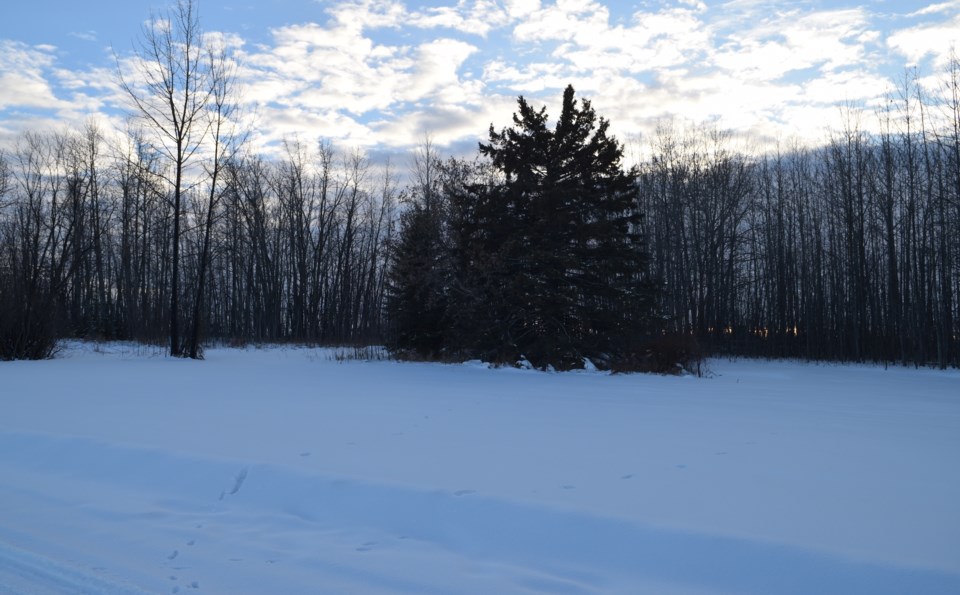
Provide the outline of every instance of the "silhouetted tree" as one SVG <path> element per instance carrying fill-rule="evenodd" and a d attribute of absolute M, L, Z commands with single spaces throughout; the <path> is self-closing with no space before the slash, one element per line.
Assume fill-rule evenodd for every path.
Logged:
<path fill-rule="evenodd" d="M 173 169 L 171 206 L 173 213 L 171 230 L 169 335 L 170 355 L 179 356 L 183 351 L 180 333 L 180 261 L 181 235 L 187 167 L 198 151 L 213 123 L 223 122 L 221 118 L 208 118 L 208 105 L 214 101 L 219 107 L 219 113 L 226 104 L 226 97 L 219 97 L 230 88 L 225 82 L 230 73 L 228 69 L 222 68 L 223 60 L 207 50 L 199 19 L 197 4 L 192 0 L 178 0 L 176 6 L 168 12 L 165 19 L 152 18 L 142 29 L 132 72 L 125 72 L 121 65 L 117 70 L 120 83 L 132 101 L 137 115 L 143 118 L 147 130 L 152 131 L 156 149 L 167 157 Z M 219 147 L 213 152 L 219 155 Z"/>
<path fill-rule="evenodd" d="M 646 281 L 647 258 L 640 231 L 641 217 L 636 204 L 636 172 L 622 167 L 622 146 L 608 134 L 609 122 L 597 116 L 589 101 L 578 101 L 572 86 L 564 90 L 562 111 L 553 129 L 549 128 L 546 107 L 536 111 L 520 96 L 513 126 L 499 131 L 490 128 L 489 143 L 480 143 L 480 153 L 493 168 L 482 178 L 453 161 L 444 173 L 446 205 L 434 207 L 429 199 L 416 204 L 403 218 L 393 271 L 396 290 L 389 312 L 402 316 L 401 328 L 420 311 L 432 327 L 415 336 L 398 335 L 398 346 L 435 351 L 444 329 L 442 310 L 453 325 L 442 342 L 449 351 L 506 361 L 525 357 L 538 366 L 572 367 L 582 365 L 584 357 L 610 362 L 636 349 L 649 321 L 653 303 L 652 285 Z M 443 272 L 455 270 L 449 282 Z M 450 212 L 445 224 L 444 208 Z"/>
<path fill-rule="evenodd" d="M 622 164 L 623 148 L 608 132 L 610 122 L 598 116 L 588 100 L 577 100 L 572 85 L 564 91 L 561 113 L 551 130 L 545 107 L 535 111 L 521 96 L 513 126 L 497 131 L 491 127 L 488 143 L 480 145 L 480 150 L 503 175 L 503 185 L 492 194 L 494 200 L 502 201 L 507 219 L 501 223 L 514 238 L 512 252 L 503 256 L 511 260 L 507 273 L 508 299 L 521 313 L 516 349 L 537 365 L 578 366 L 584 358 L 615 358 L 636 345 L 652 312 L 652 286 L 646 282 L 647 256 L 640 231 L 641 215 L 637 207 L 636 170 L 626 170 Z"/>

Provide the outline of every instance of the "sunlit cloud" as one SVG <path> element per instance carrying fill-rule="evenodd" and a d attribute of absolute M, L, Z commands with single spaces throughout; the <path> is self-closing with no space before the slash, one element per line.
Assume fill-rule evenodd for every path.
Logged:
<path fill-rule="evenodd" d="M 453 6 L 432 7 L 406 14 L 403 22 L 412 26 L 427 29 L 442 28 L 455 30 L 466 34 L 485 37 L 493 30 L 509 23 L 513 19 L 528 13 L 530 9 L 525 10 L 518 2 L 510 3 L 506 6 L 492 0 L 475 0 L 468 2 L 462 0 Z"/>
<path fill-rule="evenodd" d="M 47 77 L 47 71 L 56 63 L 55 48 L 51 46 L 31 46 L 18 42 L 4 40 L 0 42 L 0 109 L 15 107 L 39 109 L 57 108 L 64 104 L 58 99 L 50 81 Z"/>
<path fill-rule="evenodd" d="M 891 49 L 908 59 L 908 65 L 919 65 L 925 57 L 930 56 L 934 58 L 934 64 L 940 67 L 945 66 L 952 52 L 960 50 L 960 3 L 946 3 L 938 6 L 938 10 L 926 14 L 935 14 L 939 16 L 945 16 L 950 9 L 955 13 L 945 20 L 930 23 L 926 23 L 897 31 L 890 35 L 887 41 Z"/>
<path fill-rule="evenodd" d="M 911 13 L 907 16 L 913 17 L 933 15 L 950 12 L 960 8 L 960 0 L 952 0 L 950 1 L 933 4 Z"/>
<path fill-rule="evenodd" d="M 319 4 L 317 18 L 276 26 L 256 41 L 208 22 L 207 42 L 234 52 L 241 65 L 237 75 L 247 113 L 256 113 L 255 138 L 262 148 L 279 147 L 286 137 L 324 138 L 377 150 L 406 150 L 428 132 L 439 146 L 469 146 L 483 135 L 490 124 L 507 125 L 518 94 L 557 110 L 561 90 L 570 83 L 612 122 L 614 132 L 625 139 L 652 134 L 661 118 L 714 122 L 719 127 L 768 139 L 796 137 L 818 141 L 843 105 L 856 104 L 871 110 L 896 85 L 905 65 L 919 64 L 928 76 L 946 64 L 960 32 L 960 1 L 940 2 L 899 15 L 882 14 L 869 5 L 827 7 L 807 1 L 736 0 L 715 6 L 696 0 L 642 4 L 632 9 L 599 0 L 453 0 L 425 6 L 399 0 L 354 0 Z M 58 48 L 0 39 L 0 128 L 11 134 L 29 121 L 23 116 L 79 119 L 98 113 L 119 122 L 125 102 L 111 62 L 80 69 L 65 67 Z M 132 50 L 119 49 L 121 69 L 129 67 Z M 104 33 L 89 31 L 72 34 L 93 41 Z"/>
<path fill-rule="evenodd" d="M 93 42 L 97 41 L 97 35 L 96 31 L 89 30 L 91 31 L 75 32 L 71 32 L 69 35 L 72 37 L 85 41 Z"/>

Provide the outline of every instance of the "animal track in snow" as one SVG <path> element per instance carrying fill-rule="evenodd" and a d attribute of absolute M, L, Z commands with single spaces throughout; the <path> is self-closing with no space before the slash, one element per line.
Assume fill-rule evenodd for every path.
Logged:
<path fill-rule="evenodd" d="M 361 552 L 367 552 L 372 550 L 374 546 L 375 546 L 379 543 L 375 541 L 369 541 L 356 548 L 355 547 L 356 551 Z"/>
<path fill-rule="evenodd" d="M 179 551 L 175 549 L 174 549 L 171 554 L 170 553 L 167 557 L 168 560 L 173 560 L 179 555 Z"/>
<path fill-rule="evenodd" d="M 247 476 L 248 472 L 248 468 L 244 467 L 239 473 L 235 479 L 235 483 L 232 489 L 229 493 L 230 495 L 234 495 L 238 493 L 244 482 Z"/>

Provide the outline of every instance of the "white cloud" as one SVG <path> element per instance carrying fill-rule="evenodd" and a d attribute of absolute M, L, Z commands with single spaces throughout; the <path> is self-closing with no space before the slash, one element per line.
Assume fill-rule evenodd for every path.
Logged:
<path fill-rule="evenodd" d="M 470 3 L 462 0 L 454 6 L 445 6 L 428 8 L 420 12 L 409 13 L 404 20 L 409 25 L 422 28 L 444 28 L 453 29 L 463 33 L 486 37 L 491 30 L 505 25 L 517 16 L 509 7 L 504 7 L 492 0 L 474 0 Z"/>
<path fill-rule="evenodd" d="M 364 29 L 371 29 L 389 27 L 396 27 L 402 24 L 406 15 L 405 5 L 401 2 L 393 0 L 359 0 L 352 2 L 343 2 L 333 5 L 327 10 L 332 16 L 338 28 L 349 30 L 360 31 Z"/>
<path fill-rule="evenodd" d="M 574 40 L 578 35 L 591 36 L 597 31 L 607 28 L 609 13 L 606 7 L 591 0 L 558 0 L 553 5 L 530 12 L 523 21 L 514 28 L 513 33 L 515 40 L 519 42 Z"/>
<path fill-rule="evenodd" d="M 520 19 L 540 9 L 541 4 L 539 0 L 506 0 L 504 2 L 508 15 L 513 19 Z"/>
<path fill-rule="evenodd" d="M 844 100 L 869 104 L 891 87 L 884 69 L 901 56 L 918 63 L 932 56 L 941 63 L 960 30 L 960 0 L 932 4 L 909 15 L 881 15 L 868 5 L 826 9 L 812 1 L 739 0 L 709 7 L 699 0 L 647 3 L 628 16 L 612 14 L 613 0 L 451 0 L 424 7 L 413 0 L 337 0 L 324 3 L 325 20 L 276 27 L 269 42 L 254 46 L 235 34 L 211 32 L 206 40 L 236 50 L 242 62 L 243 100 L 256 107 L 260 142 L 272 144 L 294 133 L 362 146 L 406 147 L 429 131 L 440 145 L 475 140 L 490 124 L 507 125 L 518 94 L 557 110 L 561 91 L 570 82 L 611 122 L 621 139 L 652 132 L 658 118 L 674 116 L 689 121 L 711 120 L 721 126 L 773 138 L 783 134 L 822 138 L 822 125 Z M 111 67 L 72 72 L 58 63 L 58 48 L 2 42 L 0 49 L 0 108 L 44 109 L 73 119 L 120 103 Z M 900 29 L 888 34 L 882 28 L 896 22 Z"/>
<path fill-rule="evenodd" d="M 794 12 L 783 13 L 764 19 L 759 25 L 740 33 L 733 33 L 714 56 L 714 64 L 741 77 L 752 80 L 775 80 L 793 71 L 811 68 L 828 71 L 862 63 L 867 52 L 865 46 L 878 35 L 868 29 L 867 17 L 862 8 L 801 14 Z"/>
<path fill-rule="evenodd" d="M 493 122 L 498 128 L 507 124 L 507 119 L 516 106 L 514 97 L 486 97 L 484 105 L 465 108 L 454 105 L 426 110 L 417 110 L 407 113 L 401 118 L 394 118 L 377 122 L 372 125 L 376 131 L 377 138 L 386 140 L 387 144 L 397 147 L 409 147 L 419 142 L 425 133 L 429 133 L 433 142 L 440 146 L 450 146 L 467 140 L 472 149 L 476 148 L 475 142 L 483 139 L 488 127 Z"/>
<path fill-rule="evenodd" d="M 910 17 L 925 16 L 934 14 L 938 14 L 951 11 L 960 8 L 960 0 L 953 0 L 949 1 L 930 5 L 907 15 Z"/>
<path fill-rule="evenodd" d="M 106 130 L 120 128 L 122 116 L 108 109 L 119 91 L 111 68 L 94 68 L 84 71 L 70 70 L 61 66 L 58 59 L 59 49 L 49 45 L 31 45 L 9 40 L 0 40 L 0 147 L 14 148 L 17 136 L 26 131 L 45 132 L 79 128 L 91 120 L 100 121 Z"/>
<path fill-rule="evenodd" d="M 814 79 L 805 84 L 802 97 L 798 97 L 798 102 L 816 105 L 834 105 L 840 102 L 869 100 L 883 96 L 890 88 L 890 80 L 866 71 L 856 71 L 832 72 L 818 78 Z"/>
<path fill-rule="evenodd" d="M 911 65 L 919 65 L 926 56 L 932 56 L 936 66 L 941 67 L 948 62 L 951 50 L 960 49 L 960 4 L 953 2 L 951 8 L 956 11 L 949 19 L 926 23 L 896 31 L 889 36 L 887 42 L 890 48 L 906 58 Z M 942 15 L 946 8 L 941 11 L 937 11 L 938 16 Z"/>
<path fill-rule="evenodd" d="M 284 27 L 273 31 L 273 45 L 246 49 L 244 54 L 246 97 L 257 104 L 264 138 L 273 143 L 291 132 L 291 127 L 299 125 L 301 133 L 315 136 L 346 138 L 351 143 L 365 146 L 406 142 L 391 135 L 387 123 L 394 119 L 409 118 L 411 113 L 453 113 L 453 107 L 465 108 L 481 103 L 482 82 L 466 79 L 461 72 L 464 62 L 479 49 L 462 39 L 440 38 L 400 45 L 377 42 L 373 33 L 379 29 L 396 27 L 410 15 L 401 3 L 367 1 L 338 6 L 330 9 L 331 19 L 324 25 L 313 23 Z M 468 21 L 454 20 L 453 25 L 470 28 Z M 408 27 L 423 27 L 425 23 L 409 22 Z M 442 17 L 450 14 L 441 12 L 433 15 Z M 482 3 L 474 3 L 473 8 L 482 7 Z"/>
<path fill-rule="evenodd" d="M 478 49 L 474 45 L 451 39 L 439 39 L 423 44 L 417 48 L 412 71 L 404 78 L 402 91 L 397 98 L 411 102 L 427 99 L 439 99 L 445 103 L 456 103 L 476 100 L 466 92 L 471 85 L 461 82 L 459 71 L 463 63 Z"/>
<path fill-rule="evenodd" d="M 90 30 L 89 31 L 77 32 L 72 32 L 69 34 L 70 36 L 84 41 L 88 41 L 92 42 L 97 41 L 97 35 L 96 31 Z"/>
<path fill-rule="evenodd" d="M 882 34 L 871 25 L 871 15 L 863 8 L 840 10 L 787 10 L 768 0 L 732 2 L 719 11 L 709 11 L 695 0 L 653 11 L 639 10 L 627 24 L 613 24 L 607 7 L 590 0 L 561 0 L 538 8 L 513 29 L 515 50 L 511 57 L 499 56 L 485 64 L 484 80 L 502 90 L 511 89 L 553 105 L 564 85 L 571 83 L 610 119 L 616 133 L 625 138 L 652 132 L 658 118 L 673 116 L 690 121 L 715 121 L 720 126 L 749 131 L 772 138 L 781 127 L 788 134 L 821 137 L 820 121 L 808 119 L 812 112 L 792 111 L 802 119 L 785 123 L 782 114 L 804 102 L 823 103 L 871 98 L 886 91 L 885 79 L 865 70 Z"/>
<path fill-rule="evenodd" d="M 57 98 L 51 85 L 46 76 L 46 72 L 55 62 L 54 48 L 50 46 L 29 46 L 23 43 L 0 39 L 0 109 L 14 107 L 36 109 L 51 109 L 64 106 L 62 101 Z"/>

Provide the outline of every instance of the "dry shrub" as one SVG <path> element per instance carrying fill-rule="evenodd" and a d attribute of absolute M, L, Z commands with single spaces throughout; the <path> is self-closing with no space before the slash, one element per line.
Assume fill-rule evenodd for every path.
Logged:
<path fill-rule="evenodd" d="M 610 370 L 616 373 L 639 372 L 678 375 L 684 373 L 691 373 L 701 377 L 705 373 L 704 365 L 705 353 L 694 336 L 686 334 L 666 334 L 652 337 L 642 342 L 638 348 L 621 357 L 613 359 L 610 363 Z"/>

